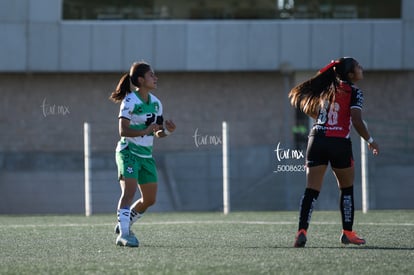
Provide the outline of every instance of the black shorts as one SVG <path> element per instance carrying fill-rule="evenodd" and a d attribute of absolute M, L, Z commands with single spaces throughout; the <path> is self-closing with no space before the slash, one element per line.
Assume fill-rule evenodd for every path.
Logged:
<path fill-rule="evenodd" d="M 346 168 L 353 167 L 354 163 L 352 149 L 352 144 L 350 139 L 344 138 L 329 137 L 313 136 L 309 136 L 308 143 L 306 155 L 306 163 L 307 167 L 312 167 L 320 165 L 328 165 L 329 162 L 332 168 Z"/>

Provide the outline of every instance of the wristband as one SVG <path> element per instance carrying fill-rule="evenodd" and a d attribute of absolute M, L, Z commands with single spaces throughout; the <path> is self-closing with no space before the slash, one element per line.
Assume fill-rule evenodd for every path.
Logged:
<path fill-rule="evenodd" d="M 163 131 L 166 136 L 170 135 L 172 133 L 166 129 L 163 130 Z"/>
<path fill-rule="evenodd" d="M 374 142 L 374 140 L 371 136 L 367 141 L 368 144 L 370 144 Z"/>

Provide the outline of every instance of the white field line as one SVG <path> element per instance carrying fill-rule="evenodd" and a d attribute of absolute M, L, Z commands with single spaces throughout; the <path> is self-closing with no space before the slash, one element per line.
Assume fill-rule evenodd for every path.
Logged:
<path fill-rule="evenodd" d="M 260 225 L 297 225 L 297 222 L 289 221 L 228 221 L 224 221 L 206 220 L 204 221 L 171 221 L 149 222 L 138 222 L 139 226 L 152 225 L 186 225 L 209 224 L 219 224 Z M 49 224 L 1 224 L 0 228 L 30 228 L 53 227 L 86 227 L 109 226 L 114 226 L 115 222 L 113 223 L 98 223 L 94 224 L 78 223 Z M 414 226 L 414 223 L 391 223 L 371 222 L 363 223 L 365 222 L 360 222 L 355 225 L 382 226 L 398 226 L 407 227 Z M 311 224 L 324 225 L 340 225 L 340 222 L 321 222 L 315 221 Z"/>

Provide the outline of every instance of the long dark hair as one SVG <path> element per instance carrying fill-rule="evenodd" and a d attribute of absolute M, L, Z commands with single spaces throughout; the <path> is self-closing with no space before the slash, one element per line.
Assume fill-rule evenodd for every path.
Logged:
<path fill-rule="evenodd" d="M 117 86 L 115 90 L 111 94 L 109 99 L 116 103 L 117 103 L 123 100 L 127 94 L 131 92 L 131 83 L 137 87 L 141 87 L 137 77 L 144 77 L 145 73 L 146 73 L 152 69 L 149 64 L 145 62 L 141 61 L 142 62 L 135 62 L 131 65 L 130 72 L 123 75 L 119 81 Z"/>
<path fill-rule="evenodd" d="M 306 114 L 314 117 L 318 112 L 321 100 L 326 100 L 333 101 L 335 94 L 337 85 L 339 80 L 350 82 L 348 75 L 350 72 L 354 72 L 354 68 L 357 63 L 355 59 L 350 57 L 344 57 L 337 60 L 333 61 L 318 72 L 316 75 L 294 87 L 289 93 L 291 105 L 298 108 Z"/>

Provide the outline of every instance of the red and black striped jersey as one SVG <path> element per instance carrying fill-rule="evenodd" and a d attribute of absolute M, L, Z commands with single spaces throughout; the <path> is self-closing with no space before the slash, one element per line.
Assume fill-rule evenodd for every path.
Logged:
<path fill-rule="evenodd" d="M 321 104 L 318 116 L 311 130 L 310 135 L 320 135 L 328 137 L 332 137 L 349 138 L 352 124 L 351 119 L 351 108 L 357 108 L 362 109 L 363 105 L 363 93 L 358 87 L 341 80 L 336 88 L 335 97 L 333 103 L 327 100 Z"/>

